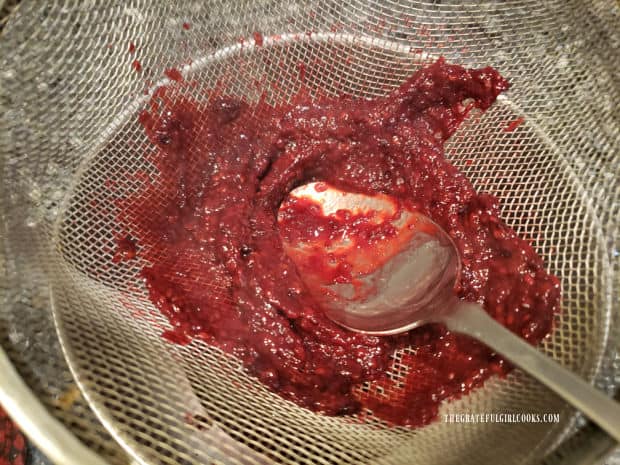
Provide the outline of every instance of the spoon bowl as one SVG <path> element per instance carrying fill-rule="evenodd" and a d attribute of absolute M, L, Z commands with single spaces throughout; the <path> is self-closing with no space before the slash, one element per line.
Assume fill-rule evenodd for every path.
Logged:
<path fill-rule="evenodd" d="M 379 335 L 397 334 L 409 330 L 433 320 L 440 309 L 437 304 L 453 294 L 453 288 L 460 271 L 460 261 L 452 240 L 436 223 L 421 213 L 403 206 L 393 198 L 383 194 L 369 195 L 343 191 L 322 183 L 310 183 L 293 190 L 280 209 L 280 226 L 283 217 L 292 204 L 311 203 L 322 217 L 334 217 L 334 221 L 346 211 L 350 214 L 342 221 L 346 224 L 355 224 L 355 218 L 364 217 L 369 221 L 357 222 L 357 228 L 367 228 L 362 239 L 350 228 L 329 241 L 309 239 L 302 241 L 284 241 L 286 251 L 303 273 L 304 280 L 310 284 L 309 289 L 331 319 L 342 326 L 355 331 Z M 336 259 L 331 262 L 333 267 L 347 265 L 357 274 L 349 279 L 336 280 L 321 267 L 311 266 L 327 249 Z M 368 225 L 379 229 L 391 226 L 395 234 L 382 239 L 381 244 L 367 244 L 363 239 L 370 234 Z"/>

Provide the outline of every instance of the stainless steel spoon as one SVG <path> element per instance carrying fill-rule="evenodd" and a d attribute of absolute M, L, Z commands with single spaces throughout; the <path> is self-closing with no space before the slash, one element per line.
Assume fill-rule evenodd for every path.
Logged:
<path fill-rule="evenodd" d="M 282 237 L 286 252 L 297 265 L 309 289 L 319 301 L 330 319 L 353 331 L 379 335 L 397 334 L 431 322 L 444 323 L 449 330 L 465 334 L 479 340 L 534 377 L 582 412 L 620 443 L 620 405 L 530 345 L 490 317 L 479 304 L 461 301 L 452 292 L 460 270 L 460 262 L 456 248 L 448 235 L 436 224 L 422 214 L 404 209 L 397 211 L 397 200 L 385 195 L 367 195 L 342 191 L 323 183 L 310 183 L 292 190 L 280 211 L 290 199 L 311 201 L 321 207 L 323 216 L 346 213 L 379 212 L 380 221 L 392 221 L 397 233 L 374 259 L 383 258 L 381 265 L 360 276 L 354 285 L 349 282 L 322 282 L 320 273 L 313 273 L 312 268 L 304 268 L 310 250 L 316 251 L 311 243 L 291 243 Z M 324 254 L 333 254 L 353 247 L 349 239 L 344 236 L 337 240 L 333 240 Z M 347 255 L 355 260 L 364 260 L 364 255 L 352 252 Z"/>

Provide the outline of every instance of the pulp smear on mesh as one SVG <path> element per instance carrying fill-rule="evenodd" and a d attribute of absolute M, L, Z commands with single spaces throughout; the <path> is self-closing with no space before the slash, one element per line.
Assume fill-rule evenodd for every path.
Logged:
<path fill-rule="evenodd" d="M 27 458 L 27 444 L 25 438 L 8 416 L 4 410 L 0 407 L 0 465 L 25 465 Z"/>
<path fill-rule="evenodd" d="M 480 302 L 495 319 L 533 344 L 550 332 L 554 313 L 559 310 L 559 280 L 545 271 L 540 256 L 500 219 L 498 201 L 488 194 L 477 194 L 466 178 L 444 158 L 443 145 L 473 107 L 485 111 L 509 85 L 493 68 L 470 70 L 440 61 L 417 72 L 388 96 L 371 100 L 346 97 L 310 97 L 302 90 L 290 103 L 272 106 L 262 100 L 254 104 L 213 90 L 203 102 L 179 96 L 178 88 L 159 88 L 139 118 L 153 147 L 145 153 L 160 173 L 147 187 L 119 203 L 121 224 L 131 224 L 130 254 L 124 248 L 115 257 L 130 258 L 137 254 L 151 264 L 141 270 L 152 301 L 173 326 L 164 335 L 170 342 L 185 344 L 197 337 L 238 357 L 252 374 L 273 391 L 303 407 L 329 415 L 371 414 L 394 425 L 424 426 L 436 418 L 441 401 L 463 395 L 495 373 L 502 375 L 511 369 L 502 359 L 474 340 L 449 332 L 442 325 L 429 325 L 398 336 L 378 337 L 353 333 L 332 323 L 313 299 L 290 258 L 285 254 L 277 223 L 278 208 L 292 188 L 311 181 L 323 181 L 342 190 L 372 194 L 379 192 L 391 195 L 426 214 L 448 232 L 460 252 L 463 269 L 455 290 L 463 300 Z M 288 224 L 290 228 L 309 226 L 301 220 Z"/>

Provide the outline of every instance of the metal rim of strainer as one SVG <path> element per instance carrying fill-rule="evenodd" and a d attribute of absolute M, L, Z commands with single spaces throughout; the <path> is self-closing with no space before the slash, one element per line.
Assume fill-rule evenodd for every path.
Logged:
<path fill-rule="evenodd" d="M 0 368 L 6 366 L 11 382 L 3 384 L 0 388 L 1 402 L 6 404 L 10 412 L 24 428 L 26 432 L 33 435 L 33 440 L 39 444 L 51 457 L 55 457 L 59 463 L 97 463 L 93 461 L 85 462 L 85 456 L 76 455 L 72 457 L 66 456 L 66 446 L 71 443 L 78 453 L 89 453 L 79 442 L 71 442 L 76 438 L 63 426 L 51 424 L 58 421 L 44 408 L 38 409 L 39 401 L 30 392 L 27 386 L 19 381 L 18 374 L 13 372 L 9 365 L 2 365 L 4 355 L 3 351 L 0 355 Z M 613 447 L 613 443 L 602 440 L 597 443 L 599 447 L 599 452 Z"/>

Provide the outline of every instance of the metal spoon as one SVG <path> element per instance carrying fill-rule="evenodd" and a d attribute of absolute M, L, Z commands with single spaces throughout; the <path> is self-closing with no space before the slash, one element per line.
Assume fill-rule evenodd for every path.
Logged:
<path fill-rule="evenodd" d="M 482 342 L 537 379 L 596 423 L 612 437 L 620 442 L 620 405 L 530 345 L 490 317 L 479 304 L 461 301 L 452 292 L 460 270 L 458 253 L 450 237 L 436 224 L 422 214 L 405 209 L 399 209 L 397 199 L 381 194 L 372 196 L 342 191 L 323 183 L 310 183 L 292 190 L 280 209 L 279 222 L 287 202 L 303 200 L 313 202 L 322 208 L 322 215 L 327 216 L 347 212 L 357 215 L 376 211 L 376 221 L 391 221 L 397 231 L 396 235 L 386 239 L 387 245 L 379 244 L 380 251 L 369 258 L 373 251 L 357 252 L 350 239 L 344 236 L 330 242 L 329 246 L 320 250 L 310 241 L 292 243 L 282 235 L 286 252 L 296 264 L 309 289 L 319 301 L 330 319 L 353 331 L 379 335 L 387 335 L 400 333 L 431 322 L 444 323 L 449 330 L 465 334 Z M 345 257 L 362 271 L 354 283 L 326 281 L 324 277 L 324 267 L 308 267 L 308 257 L 312 255 L 314 264 L 318 255 Z M 367 263 L 379 261 L 379 266 L 372 269 Z"/>

